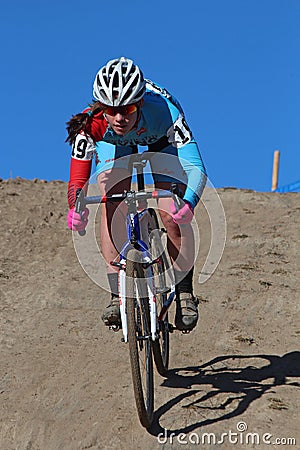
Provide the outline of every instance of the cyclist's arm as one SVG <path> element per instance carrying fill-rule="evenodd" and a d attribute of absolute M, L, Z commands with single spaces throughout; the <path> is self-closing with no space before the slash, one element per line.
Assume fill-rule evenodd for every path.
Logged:
<path fill-rule="evenodd" d="M 185 192 L 184 199 L 190 203 L 194 209 L 199 201 L 205 186 L 207 178 L 207 174 L 198 146 L 186 121 L 183 115 L 180 112 L 172 125 L 168 130 L 167 135 L 170 143 L 178 149 L 178 155 L 181 164 L 188 177 L 188 184 Z M 174 107 L 172 113 L 174 114 Z"/>
<path fill-rule="evenodd" d="M 86 195 L 87 194 L 88 182 L 90 177 L 92 165 L 92 161 L 95 151 L 95 145 L 93 140 L 87 135 L 83 133 L 79 133 L 76 137 L 73 144 L 72 149 L 72 154 L 70 166 L 70 176 L 68 186 L 68 203 L 70 208 L 74 208 L 76 201 L 76 194 L 78 189 L 84 189 Z"/>
<path fill-rule="evenodd" d="M 180 160 L 182 166 L 188 177 L 188 184 L 185 192 L 184 199 L 190 203 L 194 209 L 200 199 L 206 184 L 207 176 L 206 170 L 204 166 L 202 158 L 196 141 L 193 138 L 189 143 L 179 148 L 178 149 L 178 156 Z"/>

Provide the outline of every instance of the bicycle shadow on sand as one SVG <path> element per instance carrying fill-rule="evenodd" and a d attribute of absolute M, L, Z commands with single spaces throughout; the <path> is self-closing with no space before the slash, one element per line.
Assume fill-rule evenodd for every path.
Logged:
<path fill-rule="evenodd" d="M 181 433 L 186 434 L 202 427 L 239 416 L 245 412 L 251 403 L 268 393 L 274 393 L 273 387 L 286 385 L 300 387 L 300 382 L 287 379 L 300 376 L 300 352 L 294 351 L 281 356 L 273 355 L 230 355 L 217 357 L 206 363 L 201 365 L 170 370 L 168 376 L 161 385 L 162 387 L 187 389 L 186 393 L 181 394 L 161 406 L 155 413 L 153 425 L 149 431 L 152 435 L 158 436 L 158 434 L 164 432 L 168 437 L 172 432 L 175 436 Z M 286 409 L 286 405 L 274 397 L 274 409 Z M 252 364 L 248 365 L 251 358 Z"/>

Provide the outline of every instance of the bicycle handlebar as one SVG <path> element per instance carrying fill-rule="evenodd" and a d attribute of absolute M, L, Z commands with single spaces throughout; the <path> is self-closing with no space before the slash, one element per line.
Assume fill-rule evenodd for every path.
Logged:
<path fill-rule="evenodd" d="M 97 204 L 111 202 L 120 202 L 125 200 L 132 201 L 144 200 L 148 199 L 169 198 L 173 198 L 176 202 L 179 207 L 181 204 L 180 199 L 179 192 L 164 191 L 156 190 L 150 192 L 132 191 L 126 191 L 122 193 L 118 194 L 114 194 L 107 196 L 89 196 L 85 197 L 82 189 L 77 198 L 76 207 L 76 212 L 83 212 L 84 208 L 89 204 Z"/>
<path fill-rule="evenodd" d="M 118 202 L 126 200 L 131 201 L 145 200 L 148 199 L 169 198 L 173 196 L 172 193 L 163 191 L 161 192 L 156 190 L 151 192 L 145 192 L 127 191 L 121 194 L 114 194 L 107 196 L 93 196 L 84 198 L 84 204 L 86 205 L 91 204 L 95 204 L 111 202 Z"/>
<path fill-rule="evenodd" d="M 177 211 L 181 208 L 182 204 L 181 198 L 182 194 L 179 189 L 178 185 L 176 183 L 172 183 L 171 187 L 171 191 L 155 190 L 150 192 L 140 191 L 125 191 L 119 194 L 106 195 L 102 196 L 89 196 L 85 197 L 82 189 L 77 189 L 77 198 L 75 206 L 75 211 L 81 215 L 88 204 L 98 204 L 110 202 L 120 202 L 125 200 L 129 203 L 134 202 L 141 200 L 153 199 L 166 198 L 172 198 L 174 202 Z M 82 236 L 86 235 L 86 230 L 77 232 Z"/>

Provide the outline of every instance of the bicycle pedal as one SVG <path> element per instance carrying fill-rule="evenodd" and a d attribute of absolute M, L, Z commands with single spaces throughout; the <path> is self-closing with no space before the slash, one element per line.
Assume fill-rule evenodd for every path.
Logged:
<path fill-rule="evenodd" d="M 179 331 L 183 334 L 188 334 L 193 330 L 183 330 L 176 327 L 171 324 L 169 324 L 169 332 L 172 333 L 175 331 Z"/>
<path fill-rule="evenodd" d="M 118 325 L 110 325 L 108 326 L 109 330 L 116 332 L 117 332 L 122 328 Z"/>
<path fill-rule="evenodd" d="M 182 332 L 182 334 L 188 334 L 192 331 L 190 330 L 181 330 Z"/>

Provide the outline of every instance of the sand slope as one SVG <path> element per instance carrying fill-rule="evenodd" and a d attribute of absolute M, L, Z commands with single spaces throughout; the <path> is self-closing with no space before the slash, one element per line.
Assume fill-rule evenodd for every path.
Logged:
<path fill-rule="evenodd" d="M 247 448 L 273 448 L 275 438 L 296 438 L 300 447 L 299 424 L 299 377 L 300 373 L 299 344 L 300 329 L 299 322 L 299 259 L 300 215 L 299 194 L 276 194 L 230 189 L 218 189 L 227 218 L 227 240 L 222 260 L 213 276 L 204 285 L 197 282 L 203 263 L 201 251 L 195 267 L 195 292 L 201 296 L 201 319 L 197 328 L 189 335 L 174 333 L 171 339 L 171 371 L 168 380 L 156 376 L 156 414 L 153 429 L 149 433 L 139 425 L 133 398 L 127 346 L 121 343 L 121 334 L 110 332 L 103 326 L 100 318 L 103 306 L 107 304 L 107 294 L 88 278 L 76 258 L 71 235 L 66 226 L 66 184 L 58 181 L 50 182 L 15 179 L 0 182 L 0 263 L 1 326 L 0 331 L 1 356 L 0 363 L 0 449 L 37 450 L 198 448 L 193 443 L 198 438 L 207 442 L 199 448 L 243 448 L 242 444 L 236 445 L 225 436 L 222 444 L 221 433 L 238 432 L 238 439 L 244 439 L 247 432 L 256 433 L 261 443 Z M 196 218 L 201 230 L 201 244 L 207 252 L 208 238 L 204 209 L 201 205 L 197 210 Z M 166 429 L 175 435 L 171 438 L 158 440 L 156 436 Z M 215 445 L 209 445 L 204 433 L 215 433 Z M 264 433 L 270 433 L 270 445 L 262 442 Z M 188 443 L 180 445 L 179 438 Z M 178 438 L 179 432 L 187 435 Z"/>

